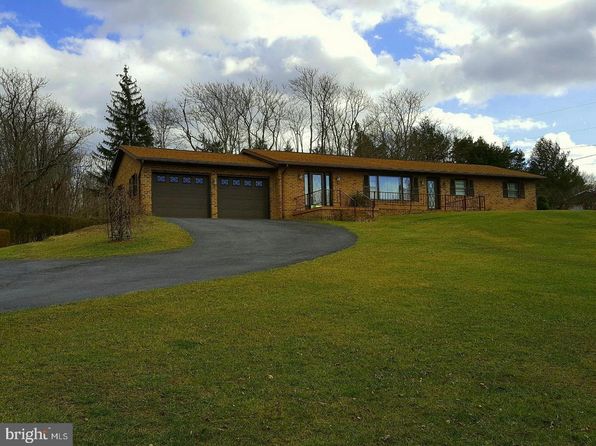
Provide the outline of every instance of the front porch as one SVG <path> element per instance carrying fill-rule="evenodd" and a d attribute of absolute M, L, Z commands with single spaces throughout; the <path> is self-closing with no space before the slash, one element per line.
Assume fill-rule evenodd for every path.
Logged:
<path fill-rule="evenodd" d="M 295 207 L 292 214 L 293 218 L 357 221 L 373 220 L 380 215 L 394 215 L 438 211 L 486 211 L 486 204 L 484 195 L 472 196 L 466 196 L 443 194 L 424 194 L 384 192 L 376 192 L 369 194 L 359 191 L 349 195 L 340 190 L 331 191 L 319 190 L 311 193 L 301 195 L 295 198 Z"/>

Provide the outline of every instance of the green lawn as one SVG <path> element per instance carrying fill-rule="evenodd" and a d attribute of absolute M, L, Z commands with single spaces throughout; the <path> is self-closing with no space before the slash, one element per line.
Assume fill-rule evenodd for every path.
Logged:
<path fill-rule="evenodd" d="M 51 237 L 43 241 L 11 246 L 0 249 L 0 260 L 84 258 L 137 254 L 183 248 L 189 246 L 192 242 L 191 236 L 178 226 L 156 217 L 144 217 L 138 220 L 133 227 L 133 240 L 121 242 L 112 242 L 107 239 L 106 225 L 93 226 L 60 236 Z"/>
<path fill-rule="evenodd" d="M 355 248 L 287 268 L 238 277 L 55 307 L 0 315 L 0 420 L 4 422 L 74 422 L 76 445 L 134 445 L 257 444 L 336 445 L 393 444 L 547 445 L 592 444 L 596 415 L 595 306 L 596 288 L 596 212 L 485 213 L 419 215 L 389 218 L 372 223 L 341 223 L 360 237 Z"/>

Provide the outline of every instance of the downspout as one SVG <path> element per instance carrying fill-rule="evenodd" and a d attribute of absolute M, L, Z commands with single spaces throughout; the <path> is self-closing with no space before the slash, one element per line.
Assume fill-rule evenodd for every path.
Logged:
<path fill-rule="evenodd" d="M 142 208 L 142 199 L 141 186 L 142 182 L 141 177 L 144 165 L 144 161 L 142 158 L 140 161 L 140 168 L 138 174 L 138 199 L 139 211 L 143 211 Z"/>
<path fill-rule="evenodd" d="M 280 182 L 279 186 L 280 190 L 280 204 L 281 216 L 282 220 L 285 219 L 284 204 L 284 197 L 283 178 L 285 173 L 288 168 L 289 164 L 286 164 L 280 175 Z"/>

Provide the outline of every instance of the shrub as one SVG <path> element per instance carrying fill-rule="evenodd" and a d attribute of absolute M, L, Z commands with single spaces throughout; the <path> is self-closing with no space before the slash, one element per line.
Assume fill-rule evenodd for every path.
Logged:
<path fill-rule="evenodd" d="M 353 207 L 369 207 L 370 205 L 370 199 L 365 195 L 361 192 L 359 191 L 350 196 L 350 206 Z"/>
<path fill-rule="evenodd" d="M 9 231 L 11 244 L 27 243 L 34 241 L 39 241 L 51 236 L 64 234 L 85 227 L 101 223 L 101 221 L 97 219 L 78 217 L 48 215 L 36 214 L 25 214 L 10 212 L 0 212 L 0 229 L 4 229 Z"/>
<path fill-rule="evenodd" d="M 122 188 L 117 188 L 109 193 L 107 205 L 108 213 L 108 236 L 113 241 L 122 241 L 132 239 L 132 229 L 133 203 L 128 193 Z"/>
<path fill-rule="evenodd" d="M 10 243 L 10 231 L 5 229 L 0 229 L 0 248 L 8 246 Z"/>
<path fill-rule="evenodd" d="M 550 210 L 550 204 L 547 198 L 543 196 L 538 196 L 537 203 L 537 209 L 540 210 Z"/>

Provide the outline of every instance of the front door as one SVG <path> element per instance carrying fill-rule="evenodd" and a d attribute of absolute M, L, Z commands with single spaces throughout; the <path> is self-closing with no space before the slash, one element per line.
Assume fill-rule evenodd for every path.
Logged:
<path fill-rule="evenodd" d="M 434 178 L 427 178 L 427 206 L 429 210 L 435 209 L 440 209 L 439 196 L 439 184 L 438 179 Z"/>
<path fill-rule="evenodd" d="M 332 206 L 331 193 L 331 175 L 323 173 L 306 173 L 304 177 L 305 187 L 305 205 L 310 208 L 316 207 L 327 206 Z"/>
<path fill-rule="evenodd" d="M 323 205 L 323 188 L 324 190 L 323 174 L 314 173 L 310 175 L 311 179 L 311 207 L 318 207 Z"/>

